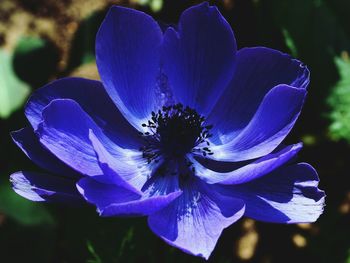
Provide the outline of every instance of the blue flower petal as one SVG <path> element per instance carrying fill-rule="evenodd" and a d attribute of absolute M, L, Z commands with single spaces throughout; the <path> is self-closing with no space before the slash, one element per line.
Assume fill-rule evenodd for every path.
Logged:
<path fill-rule="evenodd" d="M 182 193 L 181 191 L 176 191 L 178 192 L 173 192 L 166 195 L 157 196 L 153 196 L 141 199 L 136 201 L 128 202 L 117 204 L 112 204 L 104 208 L 101 212 L 101 216 L 126 216 L 124 215 L 131 216 L 136 216 L 149 215 L 153 214 L 162 209 L 166 207 L 176 200 Z"/>
<path fill-rule="evenodd" d="M 32 201 L 36 201 L 41 202 L 46 201 L 55 202 L 80 203 L 82 199 L 75 186 L 75 181 L 71 179 L 55 176 L 48 174 L 29 172 L 17 172 L 11 175 L 10 179 L 13 188 L 15 192 L 23 197 Z"/>
<path fill-rule="evenodd" d="M 92 176 L 99 175 L 103 173 L 99 167 L 95 152 L 89 138 L 89 131 L 92 130 L 104 144 L 111 148 L 117 146 L 107 138 L 93 120 L 82 109 L 77 102 L 69 99 L 58 99 L 52 101 L 43 111 L 42 115 L 43 121 L 38 125 L 37 133 L 41 143 L 52 153 L 65 163 L 77 171 L 85 175 Z"/>
<path fill-rule="evenodd" d="M 239 219 L 244 213 L 244 203 L 240 199 L 224 196 L 212 190 L 210 186 L 199 180 L 193 180 L 192 182 L 188 182 L 183 191 L 183 194 L 167 207 L 149 216 L 148 223 L 153 232 L 159 236 L 171 245 L 181 249 L 185 252 L 208 259 L 216 244 L 224 228 L 228 227 Z"/>
<path fill-rule="evenodd" d="M 236 48 L 236 42 L 231 28 L 227 22 L 222 16 L 216 7 L 211 6 L 206 2 L 190 8 L 183 12 L 179 22 L 178 33 L 172 27 L 168 28 L 164 36 L 162 55 L 162 60 L 163 70 L 169 81 L 169 84 L 177 101 L 185 105 L 193 108 L 202 114 L 207 115 L 215 104 L 233 76 Z"/>
<path fill-rule="evenodd" d="M 318 188 L 319 179 L 315 170 L 309 165 L 305 163 L 302 163 L 281 168 L 270 174 L 245 184 L 230 186 L 225 189 L 227 195 L 234 197 L 240 198 L 245 201 L 246 207 L 245 215 L 257 220 L 280 223 L 304 223 L 316 221 L 323 211 L 325 200 L 325 193 Z"/>
<path fill-rule="evenodd" d="M 140 127 L 143 120 L 148 118 L 157 105 L 156 88 L 158 74 L 159 76 L 160 56 L 160 47 L 163 36 L 161 30 L 156 22 L 153 18 L 146 14 L 132 9 L 114 6 L 109 11 L 104 21 L 101 26 L 96 38 L 96 54 L 97 64 L 101 78 L 109 95 L 127 119 L 136 127 Z"/>
<path fill-rule="evenodd" d="M 147 162 L 142 156 L 142 152 L 136 152 L 116 147 L 113 148 L 113 155 L 108 151 L 98 139 L 91 129 L 90 132 L 89 137 L 96 155 L 98 162 L 103 174 L 95 176 L 92 178 L 102 183 L 110 184 L 114 184 L 134 192 L 140 194 L 140 190 L 143 186 L 151 173 L 148 167 Z"/>
<path fill-rule="evenodd" d="M 292 128 L 298 117 L 302 108 L 306 94 L 306 90 L 296 88 L 286 85 L 278 85 L 267 94 L 250 122 L 239 134 L 226 144 L 213 146 L 210 149 L 215 153 L 211 158 L 215 160 L 228 161 L 240 161 L 252 159 L 260 157 L 270 153 L 278 146 L 287 135 Z"/>
<path fill-rule="evenodd" d="M 112 184 L 106 184 L 100 183 L 95 180 L 88 177 L 83 177 L 77 184 L 77 188 L 80 193 L 87 201 L 96 205 L 99 212 L 105 207 L 111 204 L 116 203 L 120 203 L 127 202 L 140 199 L 141 195 L 139 194 L 119 186 Z"/>
<path fill-rule="evenodd" d="M 154 169 L 154 170 L 151 177 L 147 180 L 142 188 L 142 190 L 146 196 L 157 196 L 166 195 L 170 193 L 180 191 L 179 181 L 179 177 L 169 174 L 159 174 L 157 169 Z"/>
<path fill-rule="evenodd" d="M 183 192 L 179 189 L 175 189 L 170 192 L 157 194 L 146 191 L 146 194 L 139 191 L 149 177 L 151 172 L 146 164 L 144 159 L 138 160 L 134 153 L 130 152 L 124 152 L 119 155 L 115 153 L 115 147 L 113 150 L 114 156 L 105 148 L 91 130 L 90 132 L 90 138 L 97 156 L 103 175 L 94 176 L 95 182 L 90 179 L 81 180 L 78 185 L 80 190 L 88 201 L 93 203 L 97 206 L 101 216 L 121 216 L 149 215 L 167 206 Z M 85 187 L 81 186 L 84 182 Z M 100 195 L 99 191 L 103 192 Z M 149 190 L 151 188 L 148 184 Z"/>
<path fill-rule="evenodd" d="M 27 156 L 30 159 L 36 164 L 42 168 L 55 174 L 58 174 L 62 176 L 75 178 L 80 175 L 61 161 L 55 156 L 40 144 L 39 140 L 36 136 L 33 131 L 31 127 L 27 127 L 20 130 L 11 133 L 12 138 L 16 144 Z"/>
<path fill-rule="evenodd" d="M 207 122 L 214 125 L 211 131 L 214 135 L 214 141 L 224 143 L 228 140 L 224 137 L 231 133 L 236 134 L 247 125 L 255 113 L 266 94 L 274 87 L 280 84 L 286 84 L 298 88 L 305 89 L 309 82 L 309 70 L 299 61 L 292 58 L 288 55 L 272 49 L 261 47 L 245 48 L 238 51 L 236 55 L 236 69 L 233 78 L 211 113 L 207 118 Z"/>
<path fill-rule="evenodd" d="M 79 191 L 87 201 L 96 205 L 101 216 L 134 216 L 149 215 L 165 207 L 175 200 L 182 192 L 175 192 L 168 195 L 143 198 L 141 195 L 119 186 L 111 184 L 106 184 L 100 183 L 87 177 L 80 180 L 77 185 Z"/>
<path fill-rule="evenodd" d="M 293 158 L 300 151 L 302 147 L 301 143 L 289 146 L 277 152 L 269 154 L 243 166 L 237 169 L 227 172 L 218 172 L 205 168 L 205 161 L 203 165 L 192 158 L 191 159 L 196 170 L 196 175 L 203 180 L 208 183 L 213 184 L 217 183 L 227 185 L 236 184 L 240 184 L 248 182 L 254 180 L 267 174 L 271 172 L 287 162 Z M 220 168 L 221 162 L 217 162 L 213 165 Z"/>
<path fill-rule="evenodd" d="M 111 138 L 122 147 L 133 148 L 139 148 L 140 142 L 137 132 L 127 121 L 115 106 L 112 100 L 110 99 L 103 86 L 100 81 L 89 80 L 81 78 L 62 78 L 64 79 L 57 80 L 35 91 L 29 100 L 26 106 L 25 113 L 35 131 L 42 120 L 42 111 L 53 99 L 72 99 L 78 103 L 104 131 Z"/>

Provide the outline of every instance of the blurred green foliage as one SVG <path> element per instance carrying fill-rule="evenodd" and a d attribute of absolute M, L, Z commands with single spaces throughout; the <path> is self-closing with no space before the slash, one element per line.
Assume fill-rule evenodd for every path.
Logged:
<path fill-rule="evenodd" d="M 21 107 L 28 95 L 30 90 L 29 86 L 18 78 L 13 69 L 13 64 L 12 55 L 5 51 L 0 49 L 0 118 L 5 118 L 9 117 L 11 113 Z"/>
<path fill-rule="evenodd" d="M 34 52 L 37 50 L 43 49 L 45 47 L 46 43 L 43 39 L 35 37 L 22 37 L 18 42 L 15 52 L 16 53 L 20 56 L 25 55 L 29 53 Z"/>
<path fill-rule="evenodd" d="M 284 36 L 286 45 L 290 51 L 292 56 L 294 57 L 298 57 L 298 53 L 297 48 L 294 42 L 294 41 L 290 35 L 287 29 L 283 28 L 282 30 L 283 36 Z"/>
<path fill-rule="evenodd" d="M 54 219 L 43 205 L 37 204 L 20 197 L 10 188 L 8 184 L 4 184 L 0 186 L 0 211 L 5 214 L 9 217 L 14 219 L 20 224 L 25 226 L 46 225 L 54 225 Z"/>
<path fill-rule="evenodd" d="M 90 241 L 87 241 L 87 246 L 88 250 L 91 254 L 93 257 L 93 259 L 91 259 L 87 260 L 87 263 L 102 263 L 102 261 L 100 257 L 99 257 Z"/>
<path fill-rule="evenodd" d="M 329 117 L 331 120 L 330 130 L 330 134 L 331 138 L 335 140 L 344 139 L 350 143 L 350 60 L 346 55 L 345 58 L 337 57 L 335 58 L 335 62 L 337 66 L 339 73 L 340 79 L 334 87 L 330 96 L 328 100 L 331 110 Z"/>

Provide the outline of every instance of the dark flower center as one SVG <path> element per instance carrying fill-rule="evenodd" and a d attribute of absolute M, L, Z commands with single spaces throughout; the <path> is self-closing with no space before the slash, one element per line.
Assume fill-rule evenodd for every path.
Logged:
<path fill-rule="evenodd" d="M 209 142 L 207 139 L 212 136 L 208 131 L 213 127 L 210 125 L 204 126 L 205 118 L 197 113 L 193 108 L 185 107 L 181 104 L 177 104 L 170 106 L 163 106 L 162 109 L 157 112 L 152 112 L 152 116 L 148 123 L 141 124 L 143 127 L 147 127 L 149 131 L 142 133 L 141 134 L 145 141 L 144 146 L 140 149 L 143 153 L 143 157 L 147 159 L 149 163 L 153 161 L 158 162 L 160 157 L 164 158 L 166 161 L 183 159 L 187 153 L 194 152 L 194 151 L 201 152 L 204 156 L 213 154 L 209 148 Z"/>

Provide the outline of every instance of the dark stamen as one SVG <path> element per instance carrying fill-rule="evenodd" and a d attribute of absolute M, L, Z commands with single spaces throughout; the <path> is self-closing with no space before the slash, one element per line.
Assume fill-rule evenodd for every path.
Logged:
<path fill-rule="evenodd" d="M 140 149 L 143 153 L 143 157 L 147 159 L 148 163 L 153 161 L 158 162 L 160 156 L 166 160 L 183 158 L 187 153 L 194 152 L 199 152 L 204 156 L 214 154 L 209 148 L 210 144 L 208 140 L 212 135 L 209 131 L 212 127 L 212 125 L 208 125 L 204 126 L 205 118 L 197 113 L 195 110 L 189 107 L 185 107 L 181 104 L 177 104 L 170 106 L 163 106 L 162 109 L 151 113 L 151 119 L 146 123 L 142 124 L 142 127 L 148 127 L 148 132 L 140 133 L 145 141 L 145 145 Z M 204 147 L 200 147 L 201 143 L 205 145 Z"/>

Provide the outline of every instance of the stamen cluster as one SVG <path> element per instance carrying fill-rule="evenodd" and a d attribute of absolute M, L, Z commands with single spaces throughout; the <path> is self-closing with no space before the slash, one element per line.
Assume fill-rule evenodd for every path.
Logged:
<path fill-rule="evenodd" d="M 190 152 L 200 152 L 204 156 L 214 154 L 209 148 L 210 144 L 208 139 L 213 135 L 209 132 L 213 125 L 204 125 L 205 118 L 197 113 L 195 110 L 189 107 L 184 107 L 181 103 L 170 106 L 163 106 L 162 109 L 151 113 L 152 117 L 147 123 L 142 124 L 142 127 L 148 128 L 148 131 L 141 133 L 141 134 L 145 141 L 145 145 L 140 149 L 143 153 L 143 157 L 147 159 L 148 163 L 153 162 L 151 161 L 159 162 L 159 158 L 161 157 L 167 160 L 180 159 Z M 203 143 L 205 147 L 200 147 Z"/>

